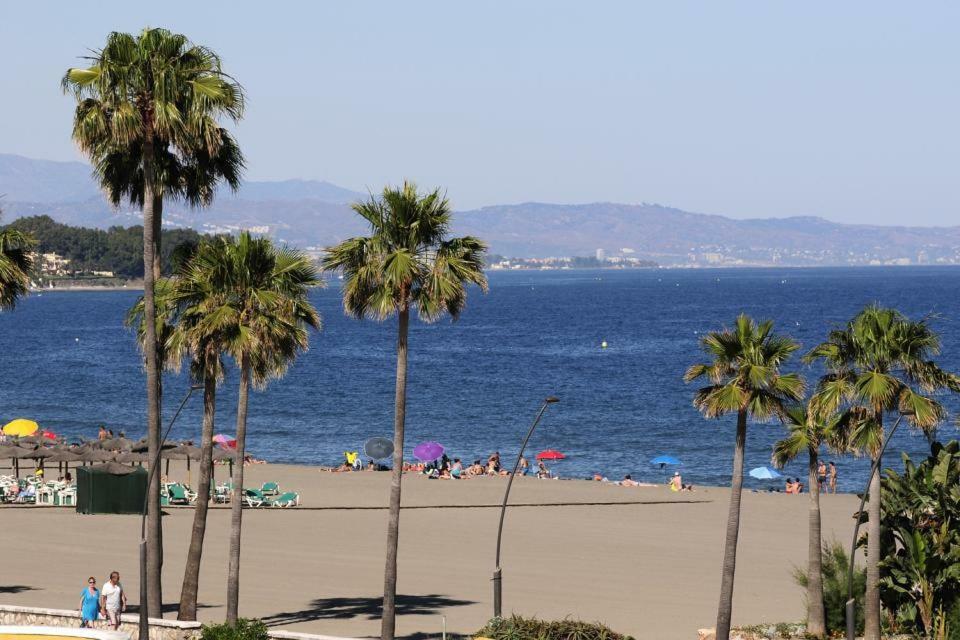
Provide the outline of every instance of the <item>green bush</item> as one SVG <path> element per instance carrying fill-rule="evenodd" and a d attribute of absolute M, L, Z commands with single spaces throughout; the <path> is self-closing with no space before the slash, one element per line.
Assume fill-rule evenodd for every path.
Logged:
<path fill-rule="evenodd" d="M 494 618 L 475 635 L 496 640 L 634 640 L 631 636 L 620 634 L 599 623 L 588 623 L 575 620 L 546 621 L 514 615 L 509 618 Z"/>
<path fill-rule="evenodd" d="M 226 623 L 203 625 L 201 631 L 201 640 L 269 640 L 267 626 L 260 620 L 251 620 L 240 618 L 234 627 Z"/>
<path fill-rule="evenodd" d="M 829 636 L 846 630 L 845 611 L 848 589 L 848 580 L 849 558 L 843 545 L 835 540 L 823 543 L 822 564 L 826 626 Z M 866 568 L 855 568 L 853 582 L 853 592 L 856 602 L 857 632 L 862 634 L 864 622 L 864 611 L 863 604 L 866 582 Z M 794 577 L 797 584 L 806 590 L 807 584 L 807 577 L 805 569 L 795 568 Z"/>

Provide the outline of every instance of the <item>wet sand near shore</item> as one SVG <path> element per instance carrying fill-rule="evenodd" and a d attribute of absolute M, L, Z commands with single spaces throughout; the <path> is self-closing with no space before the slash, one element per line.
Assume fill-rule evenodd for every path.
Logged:
<path fill-rule="evenodd" d="M 573 617 L 604 622 L 616 630 L 650 640 L 686 639 L 714 622 L 729 492 L 721 488 L 700 488 L 694 493 L 674 493 L 663 487 L 622 487 L 594 482 L 522 478 L 515 481 L 505 527 L 503 552 L 504 610 L 547 618 Z M 302 494 L 302 508 L 245 510 L 241 583 L 241 615 L 263 618 L 272 627 L 334 635 L 361 637 L 379 635 L 378 611 L 382 587 L 389 474 L 370 472 L 336 474 L 308 467 L 267 464 L 246 467 L 246 487 L 273 480 Z M 492 615 L 492 575 L 498 510 L 506 478 L 435 481 L 409 474 L 404 477 L 399 566 L 398 637 L 439 636 L 444 615 L 450 632 L 473 633 Z M 0 564 L 0 603 L 75 609 L 87 575 L 103 579 L 112 568 L 120 571 L 132 603 L 137 601 L 138 516 L 81 516 L 66 508 L 2 507 L 0 514 L 7 549 Z M 791 581 L 792 568 L 806 563 L 808 497 L 750 492 L 744 494 L 734 607 L 735 624 L 802 620 L 804 613 L 803 592 Z M 209 517 L 200 586 L 200 619 L 223 620 L 230 509 L 213 509 Z M 164 600 L 175 611 L 193 517 L 192 508 L 170 508 L 164 520 L 165 557 Z M 855 495 L 822 496 L 824 537 L 845 540 L 851 532 Z M 182 461 L 171 464 L 172 479 L 186 480 Z M 216 468 L 219 480 L 227 477 L 226 467 Z"/>

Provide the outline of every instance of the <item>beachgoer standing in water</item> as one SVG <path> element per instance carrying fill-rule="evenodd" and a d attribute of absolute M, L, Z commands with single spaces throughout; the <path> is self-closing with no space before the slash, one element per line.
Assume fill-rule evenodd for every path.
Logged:
<path fill-rule="evenodd" d="M 827 490 L 826 478 L 827 474 L 827 468 L 824 462 L 820 459 L 818 466 L 817 472 L 818 476 L 818 491 L 824 494 Z"/>
<path fill-rule="evenodd" d="M 102 441 L 106 439 L 107 437 L 107 433 L 106 429 L 104 425 L 100 425 L 98 433 L 98 440 Z"/>
<path fill-rule="evenodd" d="M 92 628 L 98 617 L 100 610 L 100 593 L 96 586 L 96 580 L 93 576 L 88 579 L 88 586 L 82 590 L 80 605 L 81 622 L 80 628 Z"/>
<path fill-rule="evenodd" d="M 101 593 L 101 606 L 105 610 L 108 620 L 108 624 L 115 630 L 119 629 L 121 614 L 126 608 L 126 597 L 122 586 L 119 581 L 119 573 L 115 571 L 110 573 L 109 581 L 104 586 Z"/>
<path fill-rule="evenodd" d="M 835 494 L 836 494 L 837 470 L 835 465 L 833 461 L 829 461 L 829 492 Z"/>

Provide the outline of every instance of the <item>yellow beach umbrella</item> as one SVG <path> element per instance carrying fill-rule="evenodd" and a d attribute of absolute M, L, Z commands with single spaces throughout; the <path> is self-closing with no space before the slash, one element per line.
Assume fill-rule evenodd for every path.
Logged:
<path fill-rule="evenodd" d="M 39 430 L 39 426 L 36 422 L 22 418 L 18 418 L 6 424 L 2 430 L 5 435 L 12 436 L 19 436 L 19 437 L 32 435 Z"/>

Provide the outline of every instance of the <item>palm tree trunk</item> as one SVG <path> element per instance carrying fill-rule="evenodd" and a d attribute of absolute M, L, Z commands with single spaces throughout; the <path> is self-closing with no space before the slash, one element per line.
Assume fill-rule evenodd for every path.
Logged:
<path fill-rule="evenodd" d="M 393 640 L 395 635 L 397 563 L 403 458 L 405 419 L 409 308 L 405 305 L 398 314 L 397 361 L 396 374 L 393 469 L 392 467 L 389 507 L 382 616 L 381 640 Z"/>
<path fill-rule="evenodd" d="M 881 610 L 879 586 L 879 571 L 881 528 L 880 522 L 881 516 L 881 492 L 880 469 L 881 461 L 878 454 L 872 458 L 877 471 L 871 478 L 869 487 L 866 583 L 864 607 L 865 620 L 864 633 L 864 640 L 881 640 Z M 879 431 L 883 433 L 882 411 L 874 413 Z M 878 453 L 883 445 L 883 435 L 876 445 Z"/>
<path fill-rule="evenodd" d="M 178 620 L 195 621 L 197 613 L 198 587 L 209 502 L 210 490 L 213 466 L 212 462 L 213 436 L 215 420 L 216 388 L 216 377 L 208 373 L 204 378 L 204 411 L 202 429 L 198 496 L 195 508 L 193 527 L 186 563 L 179 607 Z"/>
<path fill-rule="evenodd" d="M 231 504 L 231 526 L 229 552 L 226 623 L 234 626 L 238 619 L 241 536 L 243 496 L 243 485 L 246 425 L 251 367 L 249 354 L 242 354 L 240 366 L 240 381 L 237 414 L 236 435 L 236 466 Z"/>
<path fill-rule="evenodd" d="M 822 567 L 822 548 L 820 494 L 817 484 L 818 480 L 818 453 L 816 449 L 809 448 L 808 477 L 809 496 L 808 535 L 807 603 L 807 635 L 817 637 L 825 637 L 826 631 Z"/>
<path fill-rule="evenodd" d="M 163 198 L 162 194 L 156 194 L 154 197 L 154 219 L 153 230 L 154 250 L 153 271 L 154 279 L 159 280 L 162 276 L 162 255 L 161 251 L 162 237 L 162 220 Z"/>
<path fill-rule="evenodd" d="M 716 629 L 716 640 L 729 640 L 732 614 L 732 605 L 741 502 L 747 421 L 746 410 L 740 410 L 738 414 L 729 510 L 726 533 L 720 597 Z"/>
<path fill-rule="evenodd" d="M 147 438 L 149 460 L 155 460 L 160 446 L 160 376 L 155 317 L 154 277 L 155 245 L 154 231 L 156 213 L 154 209 L 156 199 L 153 187 L 154 178 L 152 133 L 148 118 L 143 154 L 144 184 L 143 227 L 144 298 L 145 335 L 144 346 L 146 365 L 147 404 Z M 162 559 L 162 527 L 160 505 L 160 474 L 153 474 L 151 483 L 148 488 L 147 509 L 147 550 L 148 596 L 146 605 L 149 617 L 162 618 L 162 593 L 161 589 Z"/>

